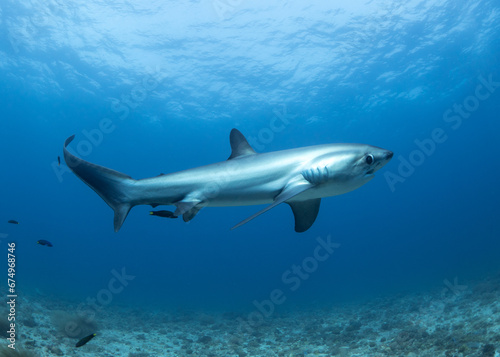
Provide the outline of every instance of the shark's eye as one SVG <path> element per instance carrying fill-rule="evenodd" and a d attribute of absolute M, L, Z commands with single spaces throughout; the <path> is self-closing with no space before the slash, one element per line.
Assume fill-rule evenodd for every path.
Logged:
<path fill-rule="evenodd" d="M 366 163 L 369 165 L 373 164 L 374 160 L 374 158 L 372 154 L 368 154 L 365 159 Z"/>

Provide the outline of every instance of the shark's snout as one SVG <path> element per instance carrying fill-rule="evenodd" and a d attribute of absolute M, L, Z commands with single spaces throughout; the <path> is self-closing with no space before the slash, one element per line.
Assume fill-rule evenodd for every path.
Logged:
<path fill-rule="evenodd" d="M 394 155 L 392 151 L 383 149 L 380 149 L 376 151 L 373 155 L 376 159 L 373 163 L 372 167 L 370 167 L 366 174 L 370 175 L 374 173 L 380 169 L 384 166 L 392 159 L 393 155 Z"/>

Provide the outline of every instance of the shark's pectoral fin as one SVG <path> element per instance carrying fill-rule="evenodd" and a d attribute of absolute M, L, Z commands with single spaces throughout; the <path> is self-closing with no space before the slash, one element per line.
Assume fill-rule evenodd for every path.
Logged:
<path fill-rule="evenodd" d="M 282 203 L 300 194 L 314 186 L 307 181 L 303 179 L 300 180 L 297 180 L 292 183 L 287 185 L 275 199 L 273 203 L 251 216 L 232 227 L 231 230 L 239 227 L 247 223 L 251 220 L 273 208 Z"/>
<path fill-rule="evenodd" d="M 295 232 L 304 232 L 308 230 L 312 225 L 315 221 L 320 208 L 321 198 L 313 199 L 303 201 L 287 202 L 290 206 L 293 212 L 295 220 Z"/>

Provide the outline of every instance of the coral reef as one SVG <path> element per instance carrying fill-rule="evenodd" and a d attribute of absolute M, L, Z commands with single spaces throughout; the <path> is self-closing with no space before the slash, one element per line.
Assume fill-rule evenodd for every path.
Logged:
<path fill-rule="evenodd" d="M 26 350 L 33 351 L 40 357 L 59 356 L 75 357 L 79 356 L 180 357 L 190 356 L 211 357 L 223 356 L 236 357 L 360 356 L 451 357 L 500 357 L 500 275 L 478 282 L 467 282 L 464 289 L 439 289 L 433 291 L 382 296 L 343 304 L 317 305 L 309 309 L 299 309 L 288 306 L 288 310 L 276 310 L 271 317 L 248 323 L 249 312 L 227 312 L 147 310 L 113 305 L 99 311 L 99 326 L 105 326 L 92 341 L 80 348 L 75 348 L 76 339 L 97 331 L 97 324 L 64 309 L 72 304 L 33 296 L 33 310 L 25 313 L 19 329 L 18 341 Z M 15 352 L 3 349 L 0 356 L 19 356 Z"/>
<path fill-rule="evenodd" d="M 1 346 L 0 349 L 0 357 L 37 357 L 37 355 L 33 352 L 17 347 L 14 349 L 9 348 L 6 346 Z"/>
<path fill-rule="evenodd" d="M 96 322 L 92 319 L 76 314 L 72 314 L 65 311 L 59 310 L 54 310 L 51 315 L 51 320 L 53 324 L 61 335 L 72 338 L 79 339 L 97 331 L 97 326 Z"/>

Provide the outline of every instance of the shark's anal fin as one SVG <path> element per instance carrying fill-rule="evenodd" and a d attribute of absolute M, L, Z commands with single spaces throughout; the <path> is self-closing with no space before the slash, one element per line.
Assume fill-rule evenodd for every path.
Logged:
<path fill-rule="evenodd" d="M 258 216 L 264 213 L 282 203 L 296 196 L 313 187 L 313 185 L 306 180 L 302 179 L 303 180 L 297 180 L 292 183 L 287 185 L 282 191 L 275 199 L 273 203 L 251 216 L 232 227 L 231 230 L 239 227 L 247 223 Z"/>
<path fill-rule="evenodd" d="M 312 226 L 315 221 L 319 211 L 321 201 L 321 198 L 313 199 L 303 201 L 287 202 L 290 206 L 293 212 L 295 220 L 295 231 L 300 233 L 306 231 Z"/>

